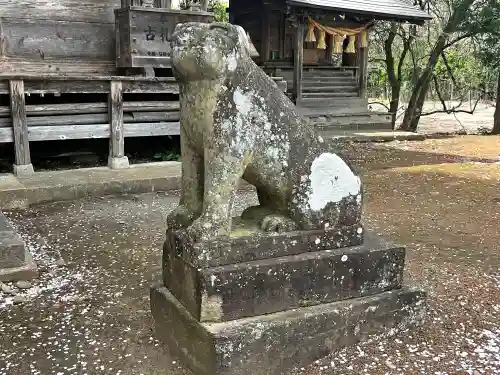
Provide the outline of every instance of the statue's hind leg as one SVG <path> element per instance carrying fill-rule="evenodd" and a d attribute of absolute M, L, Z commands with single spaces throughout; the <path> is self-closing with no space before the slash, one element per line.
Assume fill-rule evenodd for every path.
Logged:
<path fill-rule="evenodd" d="M 258 223 L 262 230 L 266 232 L 275 232 L 280 233 L 292 231 L 298 228 L 295 222 L 291 218 L 287 216 L 288 206 L 287 197 L 284 196 L 285 192 L 277 197 L 277 194 L 269 194 L 267 190 L 261 187 L 262 188 L 257 188 L 257 192 L 259 200 L 259 206 L 248 207 L 242 214 L 243 219 Z"/>

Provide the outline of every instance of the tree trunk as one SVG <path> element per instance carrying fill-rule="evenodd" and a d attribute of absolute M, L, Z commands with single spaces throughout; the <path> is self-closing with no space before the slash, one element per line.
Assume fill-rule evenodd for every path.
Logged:
<path fill-rule="evenodd" d="M 441 34 L 435 44 L 430 55 L 426 67 L 417 81 L 408 104 L 408 108 L 405 114 L 402 124 L 400 128 L 407 131 L 416 131 L 418 126 L 422 111 L 432 78 L 436 66 L 440 55 L 449 45 L 447 45 L 449 35 L 456 31 L 461 22 L 467 17 L 469 8 L 475 0 L 462 0 L 453 10 L 452 14 Z"/>
<path fill-rule="evenodd" d="M 395 129 L 396 127 L 397 114 L 399 107 L 401 85 L 400 84 L 396 86 L 392 86 L 391 93 L 391 99 L 389 109 L 389 111 L 391 115 L 391 119 L 392 129 Z"/>
<path fill-rule="evenodd" d="M 395 129 L 396 124 L 397 114 L 399 107 L 402 78 L 402 67 L 410 47 L 413 36 L 410 36 L 407 40 L 403 40 L 403 48 L 397 68 L 396 66 L 393 51 L 393 44 L 397 34 L 397 24 L 393 22 L 391 25 L 391 29 L 387 38 L 384 44 L 385 57 L 386 67 L 388 75 L 388 79 L 391 89 L 391 99 L 389 109 L 391 116 L 392 129 Z"/>
<path fill-rule="evenodd" d="M 499 70 L 498 77 L 497 93 L 496 98 L 496 106 L 494 116 L 494 123 L 493 128 L 491 134 L 500 134 L 500 72 Z"/>

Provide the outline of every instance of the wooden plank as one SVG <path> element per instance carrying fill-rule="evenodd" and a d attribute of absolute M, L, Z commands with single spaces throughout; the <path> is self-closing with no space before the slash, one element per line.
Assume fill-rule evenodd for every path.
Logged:
<path fill-rule="evenodd" d="M 180 122 L 163 122 L 161 123 L 149 123 L 127 124 L 124 125 L 124 131 L 125 137 L 140 137 L 155 136 L 176 135 L 180 134 Z"/>
<path fill-rule="evenodd" d="M 132 112 L 130 117 L 125 117 L 125 123 L 149 122 L 159 122 L 180 121 L 180 112 L 176 111 L 171 111 L 169 112 Z"/>
<path fill-rule="evenodd" d="M 299 20 L 297 24 L 294 53 L 294 76 L 293 93 L 293 97 L 296 103 L 301 100 L 302 96 L 302 74 L 303 70 L 304 50 L 304 32 L 305 26 L 303 21 Z"/>
<path fill-rule="evenodd" d="M 121 81 L 112 81 L 110 90 L 109 99 L 110 136 L 110 147 L 109 156 L 113 158 L 120 158 L 124 157 L 124 143 L 123 120 L 123 89 Z"/>
<path fill-rule="evenodd" d="M 110 132 L 110 128 L 109 124 L 96 124 L 92 125 L 75 125 L 59 126 L 55 127 L 51 126 L 41 126 L 29 128 L 28 134 L 31 141 L 65 140 L 74 139 L 88 139 L 109 138 Z M 153 136 L 176 135 L 180 134 L 180 122 L 164 122 L 162 123 L 146 123 L 124 124 L 124 137 L 142 137 Z M 8 136 L 7 129 L 0 129 L 0 142 L 10 142 Z"/>
<path fill-rule="evenodd" d="M 34 94 L 44 94 L 42 95 L 53 94 L 78 93 L 96 94 L 109 92 L 109 81 L 37 81 L 25 80 L 25 89 L 27 93 Z"/>
<path fill-rule="evenodd" d="M 174 81 L 169 82 L 161 81 L 123 81 L 123 93 L 158 93 L 179 94 L 179 88 L 178 84 Z"/>
<path fill-rule="evenodd" d="M 88 139 L 109 138 L 110 129 L 109 124 L 96 124 L 94 125 L 78 125 L 56 126 L 41 126 L 29 128 L 29 136 L 31 141 L 63 140 L 78 139 Z"/>
<path fill-rule="evenodd" d="M 266 3 L 262 3 L 261 10 L 261 32 L 260 57 L 261 61 L 264 63 L 268 61 L 270 57 L 270 41 L 271 43 L 270 36 L 271 38 L 270 31 L 270 17 L 269 10 Z"/>
<path fill-rule="evenodd" d="M 31 94 L 41 94 L 45 95 L 50 94 L 80 93 L 93 94 L 108 94 L 110 90 L 108 80 L 95 81 L 87 80 L 78 81 L 74 80 L 54 81 L 37 81 L 25 80 L 25 92 Z M 174 82 L 152 81 L 123 81 L 123 93 L 160 93 L 179 94 L 179 89 L 178 84 Z M 7 94 L 4 88 L 0 85 L 0 94 Z"/>
<path fill-rule="evenodd" d="M 31 164 L 27 123 L 26 118 L 24 83 L 22 80 L 9 80 L 10 92 L 10 97 L 11 113 L 13 128 L 13 134 L 15 146 L 15 164 L 19 166 L 27 165 Z"/>
<path fill-rule="evenodd" d="M 86 58 L 113 61 L 115 57 L 115 37 L 114 24 L 106 24 L 78 22 L 40 20 L 31 20 L 16 18 L 3 18 L 3 32 L 7 41 L 6 56 L 15 57 L 23 57 L 41 61 L 47 58 Z"/>
<path fill-rule="evenodd" d="M 106 111 L 105 113 L 72 115 L 72 114 L 63 115 L 45 116 L 27 116 L 27 124 L 28 128 L 35 126 L 48 126 L 71 125 L 86 125 L 108 123 L 108 115 Z M 0 127 L 10 126 L 13 124 L 8 119 L 0 118 Z"/>
<path fill-rule="evenodd" d="M 83 114 L 91 114 L 108 113 L 108 103 L 70 103 L 68 104 L 55 104 L 33 105 L 27 105 L 26 110 L 28 117 L 28 126 L 30 123 L 30 116 L 72 115 Z M 124 102 L 124 112 L 134 112 L 134 118 L 137 112 L 178 112 L 180 108 L 179 102 L 174 101 L 170 102 L 154 101 L 140 101 L 136 102 Z M 0 107 L 0 117 L 10 117 L 10 108 L 5 106 L 6 107 Z"/>
<path fill-rule="evenodd" d="M 144 67 L 167 68 L 171 68 L 171 59 L 169 56 L 165 57 L 155 56 L 131 56 L 130 65 L 126 66 L 137 67 Z"/>
<path fill-rule="evenodd" d="M 125 102 L 124 109 L 127 113 L 128 111 L 139 112 L 147 112 L 152 110 L 161 111 L 159 110 L 170 111 L 180 111 L 180 103 L 177 101 L 165 102 L 167 101 L 138 101 L 136 102 Z"/>
<path fill-rule="evenodd" d="M 39 116 L 27 117 L 27 128 L 35 126 L 49 126 L 72 125 L 87 125 L 108 123 L 109 119 L 108 111 L 103 113 L 87 114 L 80 114 L 76 115 L 70 114 L 65 115 Z M 123 122 L 128 123 L 152 122 L 177 121 L 180 119 L 180 113 L 175 111 L 167 111 L 165 112 L 130 112 L 122 114 Z M 0 127 L 12 127 L 12 120 L 9 118 L 0 118 Z"/>
<path fill-rule="evenodd" d="M 33 58 L 13 57 L 0 57 L 0 72 L 14 74 L 13 73 L 31 75 L 43 73 L 54 73 L 60 75 L 70 74 L 79 75 L 112 75 L 116 74 L 116 65 L 114 61 L 104 60 L 100 60 L 85 58 L 74 59 L 68 58 L 49 58 L 47 57 L 43 60 L 34 60 Z"/>
<path fill-rule="evenodd" d="M 92 23 L 113 23 L 114 19 L 114 9 L 120 8 L 120 0 L 109 0 L 105 1 L 99 0 L 63 0 L 51 1 L 29 0 L 0 0 L 0 9 L 2 9 L 2 17 L 15 17 L 30 20 L 52 20 L 75 21 L 82 21 Z"/>
<path fill-rule="evenodd" d="M 12 143 L 14 140 L 12 128 L 0 128 L 0 143 Z"/>
<path fill-rule="evenodd" d="M 6 94 L 8 95 L 10 91 L 9 90 L 9 85 L 8 80 L 0 80 L 0 94 Z"/>
<path fill-rule="evenodd" d="M 18 74 L 4 73 L 0 72 L 0 80 L 21 79 L 29 81 L 106 81 L 114 81 L 118 80 L 123 81 L 154 83 L 156 82 L 171 83 L 177 83 L 174 77 L 155 77 L 133 76 L 105 75 L 95 75 L 89 74 L 83 75 L 61 74 L 49 74 L 45 73 L 27 74 Z"/>

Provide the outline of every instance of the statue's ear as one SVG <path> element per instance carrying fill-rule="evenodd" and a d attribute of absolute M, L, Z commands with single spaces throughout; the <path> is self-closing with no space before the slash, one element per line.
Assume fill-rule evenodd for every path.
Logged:
<path fill-rule="evenodd" d="M 226 26 L 228 35 L 231 39 L 233 45 L 232 47 L 237 50 L 243 56 L 250 56 L 250 43 L 248 39 L 247 34 L 244 29 L 240 26 L 227 23 Z"/>
<path fill-rule="evenodd" d="M 240 26 L 236 25 L 231 25 L 232 29 L 233 28 L 236 40 L 236 45 L 242 55 L 246 56 L 250 56 L 250 43 L 247 34 L 244 29 Z"/>

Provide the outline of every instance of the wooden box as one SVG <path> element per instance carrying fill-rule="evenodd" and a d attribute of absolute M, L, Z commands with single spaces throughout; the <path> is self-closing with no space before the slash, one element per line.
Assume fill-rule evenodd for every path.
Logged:
<path fill-rule="evenodd" d="M 147 67 L 166 68 L 170 67 L 170 39 L 177 24 L 187 22 L 213 22 L 213 14 L 206 12 L 177 10 L 161 8 L 147 8 L 130 6 L 129 8 L 115 10 L 117 67 L 127 68 L 126 67 L 134 68 Z"/>

